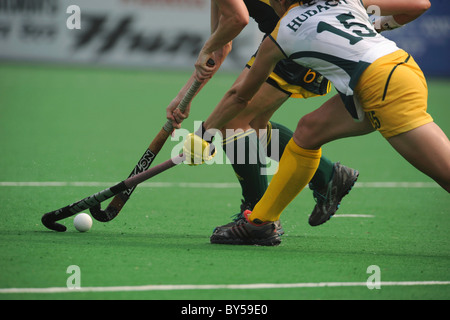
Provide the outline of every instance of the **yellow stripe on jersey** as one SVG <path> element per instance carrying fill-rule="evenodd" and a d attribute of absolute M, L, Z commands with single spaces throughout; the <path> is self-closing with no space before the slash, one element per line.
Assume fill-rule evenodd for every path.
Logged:
<path fill-rule="evenodd" d="M 277 40 L 277 38 L 280 26 L 281 20 L 284 16 L 288 14 L 290 10 L 294 8 L 299 6 L 299 3 L 296 3 L 292 4 L 277 24 L 277 25 L 272 33 L 271 32 L 271 37 L 275 40 Z"/>
<path fill-rule="evenodd" d="M 259 1 L 264 3 L 270 6 L 271 6 L 270 3 L 270 1 L 268 0 L 259 0 Z"/>
<path fill-rule="evenodd" d="M 273 40 L 277 41 L 277 38 L 279 31 L 281 19 L 277 24 L 275 28 L 271 34 L 270 36 L 274 39 Z"/>

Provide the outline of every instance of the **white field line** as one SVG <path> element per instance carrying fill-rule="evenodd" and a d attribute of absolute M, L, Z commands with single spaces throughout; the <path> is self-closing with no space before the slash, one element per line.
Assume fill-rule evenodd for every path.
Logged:
<path fill-rule="evenodd" d="M 0 294 L 28 294 L 37 293 L 41 294 L 62 293 L 93 292 L 123 292 L 146 291 L 168 291 L 191 290 L 246 290 L 277 289 L 300 288 L 312 288 L 335 287 L 366 287 L 368 282 L 320 282 L 318 283 L 297 283 L 275 284 L 268 283 L 216 285 L 212 284 L 200 285 L 154 285 L 132 286 L 91 287 L 83 287 L 76 289 L 70 289 L 66 287 L 32 288 L 4 288 L 0 289 Z M 392 286 L 433 286 L 450 285 L 450 281 L 385 281 L 379 283 L 381 287 Z"/>
<path fill-rule="evenodd" d="M 107 188 L 116 184 L 117 182 L 56 182 L 49 181 L 45 182 L 28 182 L 0 181 L 0 187 L 96 187 Z M 201 182 L 144 182 L 139 185 L 140 188 L 144 187 L 155 188 L 191 188 L 220 189 L 239 188 L 240 184 L 236 183 Z M 355 185 L 356 188 L 439 188 L 439 185 L 433 182 L 357 182 Z"/>
<path fill-rule="evenodd" d="M 334 217 L 332 218 L 372 218 L 376 217 L 374 215 L 364 214 L 337 214 L 332 216 Z"/>

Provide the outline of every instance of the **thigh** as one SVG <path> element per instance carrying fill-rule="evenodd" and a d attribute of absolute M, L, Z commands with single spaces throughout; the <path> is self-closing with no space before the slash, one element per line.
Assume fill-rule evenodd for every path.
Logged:
<path fill-rule="evenodd" d="M 342 138 L 367 134 L 375 131 L 367 117 L 362 122 L 357 122 L 351 117 L 338 94 L 325 103 L 318 109 L 306 115 L 300 119 L 296 130 L 294 134 L 294 139 L 297 144 L 306 149 L 317 149 L 328 142 Z"/>
<path fill-rule="evenodd" d="M 418 169 L 436 181 L 445 189 L 450 193 L 450 141 L 442 130 L 433 122 L 432 122 L 407 132 L 387 139 L 394 148 L 400 154 L 409 162 Z"/>

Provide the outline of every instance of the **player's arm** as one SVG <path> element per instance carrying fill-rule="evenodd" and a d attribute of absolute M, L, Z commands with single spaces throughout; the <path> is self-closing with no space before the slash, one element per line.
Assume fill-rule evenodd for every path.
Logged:
<path fill-rule="evenodd" d="M 247 8 L 242 0 L 211 0 L 211 35 L 203 47 L 195 64 L 196 69 L 175 98 L 171 102 L 166 109 L 166 115 L 167 119 L 171 120 L 173 127 L 177 129 L 181 127 L 181 122 L 188 117 L 190 110 L 190 103 L 187 107 L 184 113 L 179 112 L 176 108 L 192 84 L 196 79 L 202 82 L 200 90 L 217 71 L 231 50 L 232 41 L 242 30 L 248 24 L 249 18 L 249 14 Z M 214 67 L 208 66 L 209 59 L 212 59 L 215 63 Z"/>
<path fill-rule="evenodd" d="M 251 100 L 270 75 L 279 60 L 286 58 L 282 52 L 272 39 L 267 37 L 263 42 L 259 50 L 253 65 L 245 79 L 239 83 L 235 84 L 225 95 L 204 123 L 204 129 L 221 129 L 244 109 L 245 109 Z"/>
<path fill-rule="evenodd" d="M 243 0 L 214 0 L 211 4 L 211 26 L 212 34 L 206 42 L 201 50 L 196 63 L 197 79 L 201 81 L 211 78 L 214 72 L 218 68 L 209 68 L 206 62 L 210 59 L 217 60 L 219 66 L 231 49 L 231 42 L 245 27 L 249 21 L 249 13 Z"/>
<path fill-rule="evenodd" d="M 393 20 L 385 22 L 392 28 L 401 26 L 415 20 L 424 13 L 430 8 L 431 4 L 429 0 L 413 0 L 415 1 L 407 0 L 362 0 L 363 4 L 366 9 L 371 6 L 375 6 L 379 7 L 381 11 L 381 15 L 393 19 Z"/>

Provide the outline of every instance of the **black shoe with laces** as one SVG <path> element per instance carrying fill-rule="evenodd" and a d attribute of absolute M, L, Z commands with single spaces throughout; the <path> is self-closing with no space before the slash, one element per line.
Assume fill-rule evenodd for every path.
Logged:
<path fill-rule="evenodd" d="M 342 198 L 350 192 L 359 176 L 359 172 L 357 170 L 344 166 L 338 162 L 334 164 L 334 172 L 333 177 L 327 185 L 321 188 L 317 188 L 311 183 L 308 185 L 313 192 L 313 195 L 316 201 L 316 204 L 309 218 L 309 224 L 312 226 L 317 226 L 323 224 L 331 218 L 339 208 Z"/>
<path fill-rule="evenodd" d="M 241 200 L 240 212 L 232 216 L 232 221 L 229 223 L 221 226 L 217 226 L 213 231 L 213 234 L 217 232 L 220 232 L 233 226 L 237 221 L 245 219 L 244 214 L 246 210 L 252 211 L 254 207 L 252 203 Z M 275 222 L 274 222 L 278 233 L 281 237 L 284 233 L 284 230 L 282 226 L 280 221 L 279 220 Z"/>
<path fill-rule="evenodd" d="M 281 242 L 281 237 L 278 233 L 274 222 L 262 222 L 255 219 L 253 222 L 249 221 L 249 217 L 252 211 L 246 210 L 243 214 L 243 218 L 236 221 L 228 228 L 224 228 L 214 232 L 209 241 L 214 244 L 246 245 L 273 246 L 278 246 Z"/>

